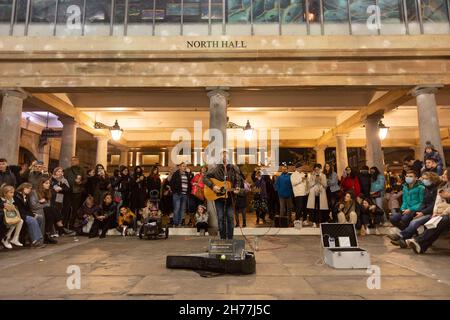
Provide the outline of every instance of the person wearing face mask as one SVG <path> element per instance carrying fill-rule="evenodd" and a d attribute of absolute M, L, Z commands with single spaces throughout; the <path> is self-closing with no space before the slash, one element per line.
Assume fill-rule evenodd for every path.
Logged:
<path fill-rule="evenodd" d="M 313 218 L 313 228 L 317 227 L 321 223 L 328 222 L 329 218 L 329 211 L 327 198 L 326 191 L 327 185 L 327 181 L 326 177 L 322 172 L 322 166 L 319 164 L 315 164 L 313 170 L 308 179 L 309 192 L 307 208 L 311 210 L 313 214 L 311 215 Z"/>
<path fill-rule="evenodd" d="M 424 199 L 418 211 L 414 212 L 414 216 L 413 220 L 409 223 L 408 227 L 400 232 L 395 232 L 392 234 L 388 235 L 393 245 L 399 246 L 402 248 L 407 248 L 406 240 L 412 238 L 415 233 L 420 226 L 425 224 L 432 216 L 434 207 L 437 195 L 438 186 L 440 185 L 441 181 L 440 177 L 434 173 L 424 173 L 422 176 L 422 182 L 425 187 Z"/>
<path fill-rule="evenodd" d="M 417 178 L 415 171 L 411 170 L 406 173 L 405 183 L 403 187 L 402 205 L 400 209 L 400 213 L 394 214 L 391 216 L 390 220 L 393 225 L 397 227 L 401 230 L 405 229 L 414 218 L 415 214 L 419 209 L 423 201 L 425 192 L 425 188 L 421 182 Z"/>

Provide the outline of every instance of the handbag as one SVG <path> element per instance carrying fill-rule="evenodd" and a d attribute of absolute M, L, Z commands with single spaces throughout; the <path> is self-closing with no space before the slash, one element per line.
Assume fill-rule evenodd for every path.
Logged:
<path fill-rule="evenodd" d="M 11 210 L 6 210 L 6 207 L 4 210 L 4 221 L 5 225 L 10 226 L 18 224 L 21 220 L 21 217 L 19 212 L 17 209 Z"/>

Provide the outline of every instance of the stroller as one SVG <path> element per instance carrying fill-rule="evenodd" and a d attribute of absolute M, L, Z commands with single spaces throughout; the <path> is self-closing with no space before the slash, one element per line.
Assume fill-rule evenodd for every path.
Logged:
<path fill-rule="evenodd" d="M 159 213 L 159 190 L 152 190 L 150 193 L 150 197 L 149 201 L 151 201 L 152 205 L 150 209 L 150 215 L 144 218 L 144 221 L 139 231 L 139 238 L 142 239 L 145 237 L 149 240 L 163 239 L 167 239 L 169 235 L 169 229 L 167 225 L 163 227 L 161 215 Z"/>

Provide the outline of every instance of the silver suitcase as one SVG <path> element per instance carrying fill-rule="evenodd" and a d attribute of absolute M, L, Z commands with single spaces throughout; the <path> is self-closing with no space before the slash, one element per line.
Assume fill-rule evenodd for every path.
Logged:
<path fill-rule="evenodd" d="M 359 247 L 354 224 L 324 223 L 320 224 L 321 234 L 321 241 L 323 249 L 324 259 L 325 263 L 333 268 L 342 269 L 367 269 L 371 265 L 369 252 Z"/>

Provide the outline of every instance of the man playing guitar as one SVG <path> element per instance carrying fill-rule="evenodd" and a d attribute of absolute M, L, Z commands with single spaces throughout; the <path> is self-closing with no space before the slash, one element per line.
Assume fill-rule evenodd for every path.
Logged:
<path fill-rule="evenodd" d="M 215 185 L 211 179 L 215 179 L 223 182 L 226 181 L 230 182 L 231 188 L 237 188 L 240 184 L 242 178 L 238 167 L 228 163 L 228 151 L 222 151 L 222 163 L 218 164 L 213 168 L 208 171 L 204 178 L 205 185 L 212 189 L 215 193 L 220 194 L 222 190 L 221 186 Z M 226 197 L 220 198 L 214 200 L 217 214 L 219 231 L 221 239 L 233 239 L 234 229 L 234 213 L 235 193 L 228 189 Z"/>

